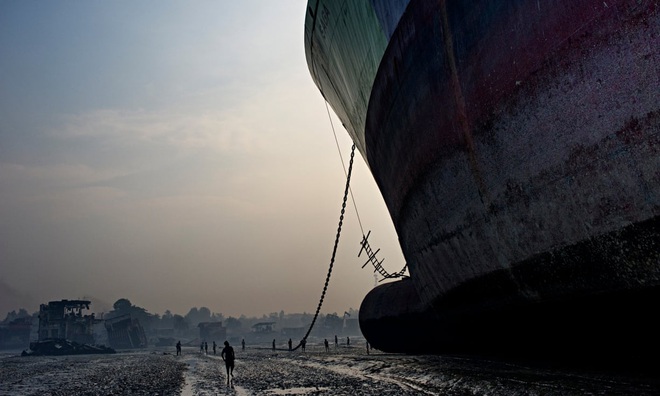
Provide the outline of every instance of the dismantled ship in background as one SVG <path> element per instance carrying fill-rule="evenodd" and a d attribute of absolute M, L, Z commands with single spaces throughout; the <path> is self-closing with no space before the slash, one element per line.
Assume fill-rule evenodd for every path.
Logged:
<path fill-rule="evenodd" d="M 47 304 L 41 304 L 39 314 L 38 340 L 30 343 L 30 353 L 24 351 L 23 355 L 60 355 L 83 354 L 112 353 L 116 352 L 111 348 L 95 345 L 94 325 L 103 321 L 96 318 L 94 313 L 88 314 L 83 314 L 84 309 L 89 310 L 90 301 L 84 300 L 66 300 L 52 301 Z"/>
<path fill-rule="evenodd" d="M 596 356 L 659 351 L 658 328 L 654 317 L 660 297 L 660 11 L 656 0 L 486 0 L 464 1 L 430 0 L 363 0 L 349 1 L 309 0 L 305 23 L 305 47 L 308 66 L 314 81 L 343 124 L 371 170 L 390 213 L 411 276 L 407 279 L 378 286 L 366 296 L 360 309 L 360 329 L 374 348 L 394 352 L 438 352 L 563 354 Z"/>
<path fill-rule="evenodd" d="M 64 300 L 52 301 L 47 304 L 41 304 L 39 314 L 38 340 L 30 343 L 30 352 L 24 350 L 23 355 L 57 355 L 103 353 L 115 353 L 115 349 L 122 349 L 145 348 L 147 344 L 146 334 L 138 319 L 129 314 L 120 315 L 103 320 L 95 317 L 94 313 L 84 315 L 83 310 L 89 310 L 90 301 L 86 300 Z M 94 326 L 103 322 L 107 335 L 107 340 L 111 347 L 96 344 Z"/>
<path fill-rule="evenodd" d="M 147 340 L 145 332 L 138 319 L 129 314 L 125 314 L 110 319 L 106 319 L 104 323 L 108 336 L 109 343 L 113 348 L 122 349 L 145 348 L 147 345 Z"/>

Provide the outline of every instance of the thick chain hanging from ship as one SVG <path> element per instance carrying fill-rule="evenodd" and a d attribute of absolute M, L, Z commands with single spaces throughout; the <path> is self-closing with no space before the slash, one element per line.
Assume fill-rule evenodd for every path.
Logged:
<path fill-rule="evenodd" d="M 345 170 L 346 176 L 346 182 L 339 222 L 336 235 L 331 258 L 324 286 L 313 318 L 306 333 L 298 344 L 293 350 L 296 350 L 305 343 L 311 332 L 317 319 L 324 301 L 331 276 L 341 233 L 344 217 L 346 205 L 349 194 L 352 196 L 352 191 L 350 188 L 350 183 L 356 145 L 352 144 L 348 171 Z M 403 277 L 407 267 L 407 263 L 400 272 L 390 274 L 381 266 L 384 259 L 378 260 L 375 255 L 381 250 L 373 252 L 369 244 L 368 239 L 371 231 L 365 236 L 355 202 L 354 198 L 352 199 L 360 227 L 362 231 L 363 238 L 361 243 L 362 247 L 358 254 L 358 258 L 364 249 L 370 259 L 361 267 L 364 268 L 370 261 L 375 269 L 374 273 L 380 274 L 383 278 L 381 281 L 385 279 Z M 339 150 L 339 146 L 327 103 L 325 104 L 328 115 L 337 147 Z M 343 159 L 341 156 L 341 150 L 338 151 L 343 165 Z"/>
<path fill-rule="evenodd" d="M 341 233 L 347 200 L 350 190 L 350 182 L 352 170 L 355 148 L 355 144 L 352 144 L 351 153 L 345 188 L 339 221 L 331 258 L 325 282 L 318 305 L 311 323 L 305 335 L 299 343 L 293 350 L 298 349 L 306 340 L 311 332 L 320 312 L 321 307 L 322 307 L 329 283 L 331 276 Z"/>
<path fill-rule="evenodd" d="M 355 144 L 353 144 L 351 150 L 349 165 L 343 200 L 341 210 L 339 222 L 336 235 L 329 267 L 325 282 L 318 305 L 311 323 L 306 333 L 297 346 L 292 350 L 297 350 L 305 342 L 311 332 L 320 312 L 327 290 L 331 276 L 341 233 L 347 200 L 350 192 L 350 183 L 353 164 L 355 149 Z M 377 273 L 384 277 L 380 280 L 402 277 L 405 277 L 405 272 L 407 268 L 407 264 L 398 272 L 390 274 L 381 266 L 384 259 L 379 260 L 375 257 L 380 250 L 373 252 L 368 240 L 371 231 L 365 236 L 363 232 L 363 238 L 361 242 L 362 247 L 358 254 L 358 258 L 364 250 L 368 256 L 368 261 L 361 267 L 364 268 L 368 263 L 372 263 Z M 359 219 L 361 229 L 362 227 L 361 222 Z M 356 211 L 357 214 L 357 207 L 355 207 Z"/>
<path fill-rule="evenodd" d="M 367 264 L 371 263 L 374 268 L 374 273 L 378 273 L 383 278 L 378 282 L 380 282 L 386 279 L 390 279 L 402 277 L 406 277 L 407 263 L 404 266 L 400 271 L 394 273 L 390 273 L 386 271 L 382 265 L 384 258 L 379 260 L 376 256 L 380 250 L 380 248 L 374 252 L 371 247 L 368 240 L 371 232 L 370 230 L 365 237 L 363 233 L 363 238 L 361 242 L 361 248 L 358 254 L 359 258 L 363 251 L 367 254 L 368 259 L 362 266 L 363 269 Z"/>

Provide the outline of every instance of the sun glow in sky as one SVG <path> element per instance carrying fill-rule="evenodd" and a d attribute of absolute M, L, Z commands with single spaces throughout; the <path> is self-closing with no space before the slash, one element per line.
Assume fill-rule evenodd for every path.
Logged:
<path fill-rule="evenodd" d="M 92 298 L 92 311 L 106 310 L 121 297 L 154 313 L 186 313 L 192 307 L 204 306 L 217 313 L 252 316 L 276 312 L 314 312 L 322 289 L 338 225 L 345 179 L 333 132 L 333 124 L 344 159 L 348 161 L 351 141 L 331 111 L 332 125 L 322 97 L 311 79 L 305 59 L 303 36 L 306 0 L 264 1 L 62 1 L 32 2 L 7 0 L 0 3 L 0 321 L 8 311 L 24 308 L 33 313 L 39 304 L 58 299 Z M 372 270 L 360 268 L 367 258 L 357 257 L 362 230 L 350 200 L 331 281 L 322 312 L 339 312 L 358 307 L 363 297 L 375 285 Z M 404 263 L 392 223 L 373 179 L 361 156 L 356 153 L 352 189 L 364 232 L 373 231 L 370 240 L 390 271 L 398 271 Z"/>

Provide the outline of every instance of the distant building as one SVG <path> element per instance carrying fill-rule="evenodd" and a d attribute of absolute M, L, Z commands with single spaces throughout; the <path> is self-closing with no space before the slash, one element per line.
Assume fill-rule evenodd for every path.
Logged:
<path fill-rule="evenodd" d="M 260 322 L 262 323 L 257 323 L 252 326 L 252 331 L 255 333 L 271 333 L 274 331 L 273 328 L 275 322 Z"/>
<path fill-rule="evenodd" d="M 112 348 L 119 349 L 143 348 L 147 346 L 147 341 L 145 333 L 137 318 L 133 318 L 130 314 L 127 314 L 105 320 L 104 324 L 108 334 L 108 340 Z"/>
<path fill-rule="evenodd" d="M 201 340 L 210 341 L 220 341 L 217 343 L 221 344 L 225 339 L 226 341 L 227 329 L 223 326 L 222 322 L 200 322 L 198 325 L 199 333 Z"/>
<path fill-rule="evenodd" d="M 259 343 L 266 342 L 271 343 L 273 339 L 278 337 L 279 333 L 274 330 L 275 322 L 261 322 L 253 325 L 252 324 L 250 333 L 245 334 L 246 341 L 252 343 Z"/>

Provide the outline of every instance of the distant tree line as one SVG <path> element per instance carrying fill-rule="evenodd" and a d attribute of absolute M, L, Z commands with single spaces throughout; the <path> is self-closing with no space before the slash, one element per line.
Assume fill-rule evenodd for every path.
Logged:
<path fill-rule="evenodd" d="M 173 314 L 170 310 L 166 310 L 163 315 L 149 313 L 146 309 L 133 304 L 126 298 L 121 298 L 113 304 L 113 310 L 103 314 L 103 319 L 109 319 L 125 315 L 129 315 L 134 318 L 137 318 L 143 327 L 148 331 L 152 329 L 163 328 L 171 328 L 178 331 L 184 331 L 196 328 L 199 323 L 206 322 L 223 322 L 224 318 L 221 313 L 212 313 L 209 308 L 205 307 L 198 308 L 192 307 L 186 315 Z"/>
<path fill-rule="evenodd" d="M 19 308 L 18 312 L 14 310 L 8 313 L 5 318 L 1 323 L 5 324 L 13 321 L 20 318 L 27 317 L 31 317 L 35 318 L 38 317 L 38 312 L 33 313 L 29 314 L 27 310 L 23 308 Z"/>

